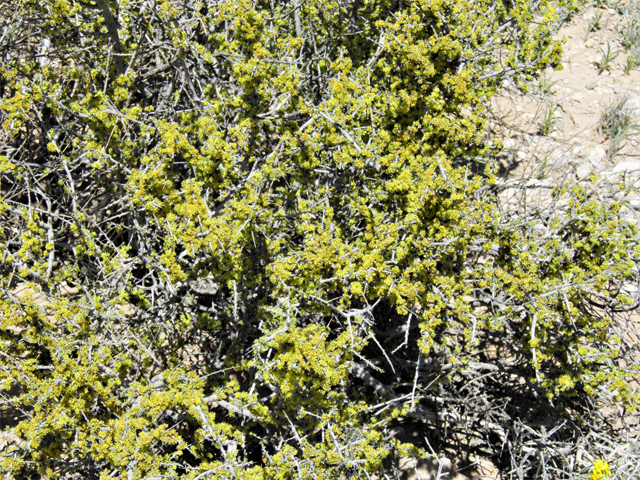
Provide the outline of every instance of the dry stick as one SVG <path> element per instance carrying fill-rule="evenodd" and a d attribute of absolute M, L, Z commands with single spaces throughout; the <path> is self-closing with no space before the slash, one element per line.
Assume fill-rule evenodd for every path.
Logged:
<path fill-rule="evenodd" d="M 115 48 L 115 60 L 116 72 L 118 76 L 124 74 L 124 65 L 122 59 L 119 55 L 121 52 L 121 45 L 118 33 L 118 27 L 109 7 L 103 0 L 96 0 L 96 4 L 102 11 L 103 19 Z"/>
<path fill-rule="evenodd" d="M 374 55 L 368 63 L 367 65 L 368 69 L 374 68 L 373 67 L 381 55 L 384 49 L 385 45 L 385 34 L 381 32 L 380 38 L 379 36 L 378 46 Z"/>
<path fill-rule="evenodd" d="M 228 410 L 233 413 L 240 415 L 249 419 L 253 421 L 257 422 L 260 420 L 251 413 L 251 412 L 244 407 L 238 407 L 229 402 L 222 400 L 218 399 L 215 394 L 202 399 L 203 403 L 212 404 L 214 403 Z"/>
<path fill-rule="evenodd" d="M 343 447 L 342 449 L 338 443 L 332 428 L 331 424 L 328 425 L 328 429 L 331 436 L 335 447 L 343 462 L 347 464 L 347 461 L 342 453 Z"/>
<path fill-rule="evenodd" d="M 391 352 L 394 354 L 401 348 L 406 345 L 408 345 L 408 340 L 410 328 L 410 323 L 412 319 L 413 315 L 413 312 L 409 312 L 411 313 L 408 316 L 407 323 L 405 329 L 406 329 L 405 334 L 405 339 L 403 343 Z"/>
<path fill-rule="evenodd" d="M 47 242 L 51 245 L 51 249 L 48 256 L 48 260 L 47 269 L 45 275 L 46 278 L 50 278 L 53 268 L 55 253 L 53 225 L 52 219 L 49 216 L 49 223 L 44 225 L 49 228 L 47 228 Z M 46 201 L 49 215 L 51 215 L 52 206 L 49 197 L 44 200 Z"/>
<path fill-rule="evenodd" d="M 299 0 L 294 0 L 294 20 L 295 24 L 296 36 L 300 38 L 302 37 L 302 31 L 299 13 L 300 5 L 300 4 Z"/>
<path fill-rule="evenodd" d="M 411 397 L 412 410 L 410 411 L 415 411 L 415 393 L 419 376 L 419 372 L 422 359 L 422 353 L 420 353 L 418 359 L 416 369 Z"/>

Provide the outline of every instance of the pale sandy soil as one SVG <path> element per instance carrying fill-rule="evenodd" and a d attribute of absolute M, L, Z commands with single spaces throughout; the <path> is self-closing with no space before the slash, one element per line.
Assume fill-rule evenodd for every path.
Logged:
<path fill-rule="evenodd" d="M 628 207 L 626 212 L 632 221 L 637 221 L 637 212 L 640 208 L 640 196 L 636 190 L 640 177 L 640 136 L 628 138 L 620 144 L 622 148 L 613 156 L 608 155 L 610 141 L 599 127 L 604 109 L 627 96 L 626 108 L 634 111 L 640 124 L 640 69 L 636 68 L 628 74 L 623 73 L 627 57 L 616 30 L 623 22 L 623 17 L 614 10 L 606 8 L 590 8 L 581 15 L 575 16 L 561 28 L 557 37 L 565 39 L 562 70 L 547 69 L 546 76 L 547 93 L 532 90 L 526 96 L 511 88 L 492 100 L 493 117 L 488 126 L 488 134 L 491 138 L 502 139 L 504 146 L 502 165 L 508 173 L 502 182 L 506 184 L 515 184 L 524 181 L 544 187 L 554 185 L 563 180 L 589 181 L 592 172 L 599 177 L 603 193 L 619 200 L 623 198 Z M 619 52 L 610 69 L 600 72 L 596 63 L 602 59 L 601 51 L 607 49 L 607 44 Z M 556 123 L 547 135 L 540 135 L 540 125 L 550 108 L 555 110 Z M 588 20 L 598 13 L 602 15 L 601 24 L 606 26 L 600 30 L 592 31 L 585 40 Z M 634 188 L 628 196 L 616 196 L 621 179 Z M 514 192 L 506 188 L 502 193 L 507 201 Z"/>

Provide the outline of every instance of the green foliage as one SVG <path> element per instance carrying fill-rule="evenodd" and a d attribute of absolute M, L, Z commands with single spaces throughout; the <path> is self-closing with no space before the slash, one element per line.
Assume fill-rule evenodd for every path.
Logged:
<path fill-rule="evenodd" d="M 631 408 L 638 400 L 628 380 L 636 371 L 624 365 L 606 313 L 634 302 L 620 287 L 636 278 L 637 228 L 618 219 L 617 206 L 602 205 L 586 188 L 557 189 L 553 201 L 567 200 L 566 207 L 543 217 L 504 214 L 494 188 L 493 168 L 482 140 L 487 100 L 505 80 L 524 87 L 546 67 L 559 65 L 561 45 L 550 38 L 570 3 L 449 0 L 268 2 L 241 0 L 213 2 L 13 1 L 0 70 L 1 154 L 0 385 L 8 407 L 23 412 L 12 433 L 23 438 L 3 450 L 0 469 L 8 478 L 160 478 L 213 479 L 364 478 L 392 470 L 394 455 L 426 456 L 426 450 L 391 438 L 393 422 L 452 419 L 448 406 L 434 407 L 428 398 L 473 393 L 465 378 L 495 400 L 498 385 L 564 405 L 604 389 Z M 496 377 L 478 374 L 486 366 Z"/>
<path fill-rule="evenodd" d="M 587 24 L 585 28 L 585 36 L 584 40 L 586 41 L 588 39 L 589 35 L 592 31 L 603 29 L 603 25 L 601 24 L 602 18 L 602 11 L 597 11 L 593 16 L 588 19 Z"/>
<path fill-rule="evenodd" d="M 640 64 L 640 11 L 636 2 L 619 3 L 616 7 L 615 7 L 624 18 L 623 22 L 616 29 L 621 43 L 627 53 L 626 62 L 624 70 L 627 75 Z"/>
<path fill-rule="evenodd" d="M 611 160 L 623 147 L 622 142 L 637 135 L 640 129 L 640 127 L 636 122 L 638 114 L 635 108 L 631 107 L 629 103 L 630 99 L 628 95 L 623 95 L 614 100 L 603 109 L 599 125 L 600 130 L 609 138 L 609 146 L 607 154 Z"/>
<path fill-rule="evenodd" d="M 600 73 L 606 70 L 610 70 L 612 66 L 613 61 L 618 57 L 620 51 L 611 48 L 611 43 L 607 42 L 606 52 L 603 48 L 597 48 L 601 56 L 601 60 L 594 62 L 598 68 Z"/>
<path fill-rule="evenodd" d="M 558 123 L 560 119 L 556 114 L 557 110 L 557 105 L 551 104 L 547 106 L 542 118 L 542 121 L 538 123 L 539 134 L 544 136 L 549 135 L 554 126 Z"/>

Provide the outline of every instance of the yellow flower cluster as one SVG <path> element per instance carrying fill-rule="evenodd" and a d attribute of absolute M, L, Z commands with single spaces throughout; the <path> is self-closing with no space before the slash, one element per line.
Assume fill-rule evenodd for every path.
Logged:
<path fill-rule="evenodd" d="M 598 458 L 593 464 L 592 471 L 590 476 L 590 480 L 599 480 L 604 479 L 611 476 L 611 472 L 609 467 L 608 462 L 604 462 Z"/>

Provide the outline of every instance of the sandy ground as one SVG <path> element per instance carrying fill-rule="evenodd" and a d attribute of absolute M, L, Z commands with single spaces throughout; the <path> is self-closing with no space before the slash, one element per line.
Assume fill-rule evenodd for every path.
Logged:
<path fill-rule="evenodd" d="M 538 182 L 541 187 L 555 185 L 561 180 L 589 181 L 592 174 L 596 173 L 607 192 L 612 194 L 623 179 L 633 191 L 625 197 L 615 197 L 625 201 L 630 221 L 637 221 L 637 213 L 640 208 L 640 196 L 636 190 L 640 177 L 640 150 L 638 146 L 639 137 L 630 136 L 619 144 L 620 150 L 610 149 L 611 142 L 600 128 L 604 112 L 611 106 L 626 98 L 625 108 L 634 114 L 636 121 L 640 123 L 640 69 L 631 70 L 628 75 L 624 72 L 627 56 L 620 42 L 620 36 L 616 30 L 623 24 L 623 17 L 614 10 L 606 8 L 590 8 L 581 15 L 575 16 L 561 28 L 556 38 L 565 40 L 562 65 L 564 69 L 557 71 L 548 68 L 542 88 L 524 95 L 511 88 L 495 97 L 492 102 L 493 118 L 489 123 L 487 133 L 492 138 L 503 140 L 504 146 L 502 165 L 507 174 L 503 181 L 506 185 L 525 181 Z M 609 70 L 600 71 L 597 64 L 608 47 L 618 53 Z M 540 126 L 551 109 L 555 123 L 546 135 L 542 135 Z M 602 28 L 586 35 L 588 21 L 596 15 L 600 15 Z M 508 188 L 505 194 L 508 200 Z"/>

